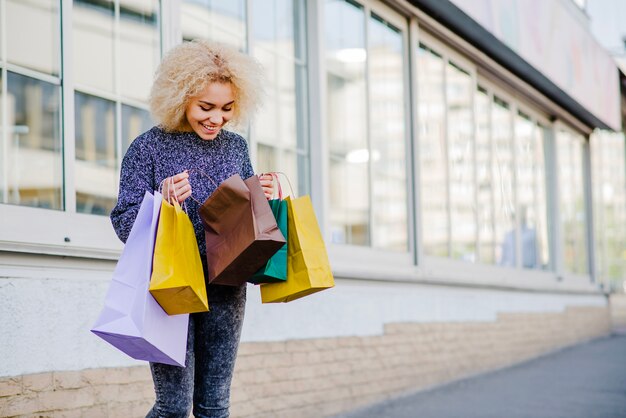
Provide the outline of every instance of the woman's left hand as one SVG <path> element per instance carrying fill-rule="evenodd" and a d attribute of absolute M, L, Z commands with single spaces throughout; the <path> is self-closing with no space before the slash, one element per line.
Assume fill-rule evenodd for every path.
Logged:
<path fill-rule="evenodd" d="M 266 199 L 270 200 L 273 196 L 273 190 L 274 192 L 273 184 L 273 180 L 271 175 L 269 174 L 262 174 L 258 176 L 265 195 Z"/>

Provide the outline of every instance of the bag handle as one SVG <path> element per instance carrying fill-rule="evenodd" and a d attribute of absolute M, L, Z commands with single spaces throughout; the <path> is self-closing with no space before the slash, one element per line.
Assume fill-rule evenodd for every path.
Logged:
<path fill-rule="evenodd" d="M 181 207 L 181 209 L 185 211 L 187 214 L 187 210 L 185 202 L 182 202 L 182 206 L 177 196 L 175 184 L 173 180 L 173 176 L 164 179 L 160 182 L 158 190 L 162 195 L 162 191 L 165 181 L 168 180 L 168 182 L 171 186 L 174 192 L 173 197 L 169 195 L 169 189 L 167 198 L 163 197 L 168 203 L 174 205 L 171 201 L 172 199 L 173 198 L 176 204 Z"/>
<path fill-rule="evenodd" d="M 275 172 L 262 173 L 262 175 L 265 174 L 271 175 L 273 180 L 275 179 L 279 189 L 279 197 L 282 201 L 282 189 L 280 180 L 279 175 L 283 175 L 287 181 L 289 186 L 290 191 L 292 196 L 296 197 L 296 195 L 293 190 L 293 188 L 288 176 L 283 172 L 279 172 L 275 171 Z"/>
<path fill-rule="evenodd" d="M 202 170 L 198 168 L 193 168 L 185 171 L 189 172 L 187 173 L 197 172 L 199 173 L 210 180 L 213 185 L 217 188 L 218 186 L 214 179 Z M 199 201 L 193 197 L 193 187 L 192 189 L 192 193 L 189 197 L 196 202 L 199 206 L 202 206 L 202 202 Z"/>

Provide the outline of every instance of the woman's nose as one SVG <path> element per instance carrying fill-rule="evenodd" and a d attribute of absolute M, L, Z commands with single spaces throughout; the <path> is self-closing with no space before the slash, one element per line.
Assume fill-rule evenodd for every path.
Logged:
<path fill-rule="evenodd" d="M 223 120 L 223 117 L 219 115 L 212 115 L 214 116 L 210 116 L 209 121 L 214 124 L 218 125 L 222 124 Z"/>

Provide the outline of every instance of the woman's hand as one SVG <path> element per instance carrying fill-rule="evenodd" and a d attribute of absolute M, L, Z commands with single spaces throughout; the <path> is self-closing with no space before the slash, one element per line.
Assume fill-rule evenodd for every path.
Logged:
<path fill-rule="evenodd" d="M 190 197 L 192 192 L 190 184 L 188 180 L 189 175 L 186 170 L 182 172 L 175 175 L 176 176 L 169 177 L 163 180 L 163 195 L 170 203 L 175 200 L 181 203 L 189 197 Z"/>
<path fill-rule="evenodd" d="M 273 196 L 273 179 L 271 175 L 269 174 L 262 174 L 258 176 L 265 195 L 266 199 L 270 200 Z"/>

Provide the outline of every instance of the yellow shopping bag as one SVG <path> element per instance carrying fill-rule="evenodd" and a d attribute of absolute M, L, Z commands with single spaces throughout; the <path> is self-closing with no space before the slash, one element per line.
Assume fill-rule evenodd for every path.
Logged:
<path fill-rule="evenodd" d="M 286 198 L 288 210 L 287 269 L 287 280 L 283 282 L 266 284 L 261 284 L 262 303 L 288 302 L 334 286 L 334 280 L 324 242 L 309 195 L 294 199 Z"/>
<path fill-rule="evenodd" d="M 170 315 L 188 313 L 208 311 L 208 302 L 202 264 L 193 226 L 189 218 L 177 201 L 173 205 L 163 199 L 161 203 L 161 210 L 158 224 L 156 240 L 153 258 L 153 269 L 151 277 L 149 290 L 161 307 Z"/>

